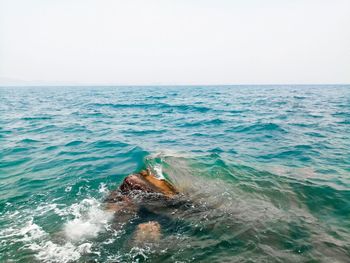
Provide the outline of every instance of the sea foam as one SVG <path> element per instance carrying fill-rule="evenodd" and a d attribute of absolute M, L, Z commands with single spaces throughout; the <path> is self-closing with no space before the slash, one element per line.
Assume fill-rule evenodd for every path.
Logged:
<path fill-rule="evenodd" d="M 67 222 L 64 226 L 64 232 L 67 238 L 71 240 L 75 241 L 88 238 L 92 238 L 97 236 L 99 232 L 103 230 L 105 226 L 112 217 L 113 214 L 102 209 L 101 204 L 96 199 L 93 198 L 89 199 L 85 199 L 78 204 L 74 204 L 69 208 L 70 212 L 75 218 Z"/>

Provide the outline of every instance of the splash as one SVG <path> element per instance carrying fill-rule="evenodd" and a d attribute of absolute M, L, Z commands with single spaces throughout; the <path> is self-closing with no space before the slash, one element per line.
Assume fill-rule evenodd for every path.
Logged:
<path fill-rule="evenodd" d="M 64 227 L 64 232 L 66 236 L 69 240 L 77 241 L 83 239 L 92 238 L 97 236 L 104 228 L 104 227 L 112 217 L 113 215 L 112 213 L 108 212 L 102 208 L 100 203 L 95 199 L 91 198 L 92 199 L 85 199 L 77 204 L 73 204 L 69 209 L 70 213 L 74 216 L 74 219 L 67 222 Z"/>
<path fill-rule="evenodd" d="M 89 253 L 93 252 L 91 250 L 92 243 L 87 242 L 77 246 L 69 242 L 62 245 L 57 244 L 51 241 L 46 241 L 48 242 L 34 243 L 30 244 L 28 247 L 32 250 L 36 252 L 36 258 L 42 262 L 55 263 L 53 262 L 61 263 L 65 263 L 75 261 L 79 259 L 83 254 Z"/>

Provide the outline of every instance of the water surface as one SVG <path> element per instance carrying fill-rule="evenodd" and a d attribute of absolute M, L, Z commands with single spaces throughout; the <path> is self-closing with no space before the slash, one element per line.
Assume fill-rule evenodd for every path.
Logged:
<path fill-rule="evenodd" d="M 115 87 L 24 87 L 0 88 L 0 262 L 273 262 L 350 262 L 350 86 L 305 86 Z M 144 246 L 133 246 L 133 226 L 144 219 L 136 218 L 122 229 L 113 229 L 113 215 L 103 210 L 103 201 L 109 191 L 115 189 L 125 176 L 148 166 L 169 179 L 187 196 L 193 201 L 194 206 L 171 215 L 171 220 L 162 224 L 162 236 L 160 242 Z"/>

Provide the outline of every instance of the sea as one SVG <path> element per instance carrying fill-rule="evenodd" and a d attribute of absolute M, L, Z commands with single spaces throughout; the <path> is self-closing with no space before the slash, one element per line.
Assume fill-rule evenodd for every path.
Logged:
<path fill-rule="evenodd" d="M 0 87 L 0 262 L 228 262 L 350 262 L 350 85 L 247 85 L 219 86 L 76 86 Z M 156 174 L 170 180 L 192 204 L 180 211 L 174 210 L 169 216 L 153 215 L 153 220 L 159 220 L 161 227 L 160 239 L 142 244 L 134 242 L 136 225 L 147 220 L 147 215 L 137 215 L 121 228 L 114 228 L 118 215 L 106 210 L 104 201 L 110 192 L 117 188 L 126 176 L 148 167 Z"/>

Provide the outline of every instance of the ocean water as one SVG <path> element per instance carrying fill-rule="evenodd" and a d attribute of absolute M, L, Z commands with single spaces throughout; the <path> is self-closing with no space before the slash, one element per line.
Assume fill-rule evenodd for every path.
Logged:
<path fill-rule="evenodd" d="M 321 86 L 275 86 L 104 87 L 0 87 L 0 262 L 350 262 L 350 86 L 333 85 Z M 135 225 L 143 221 L 142 215 L 133 219 L 121 229 L 114 229 L 115 216 L 104 209 L 103 201 L 110 191 L 117 188 L 124 176 L 149 166 L 157 173 L 171 180 L 193 204 L 182 211 L 174 211 L 162 226 L 160 240 L 154 243 L 138 245 L 133 242 Z"/>

